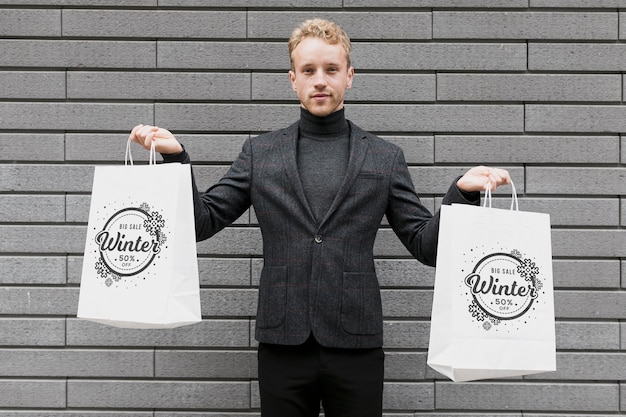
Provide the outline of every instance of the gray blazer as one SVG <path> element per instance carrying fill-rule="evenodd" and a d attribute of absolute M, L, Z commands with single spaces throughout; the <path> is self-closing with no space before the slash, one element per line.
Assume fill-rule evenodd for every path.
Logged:
<path fill-rule="evenodd" d="M 383 342 L 381 297 L 374 264 L 373 245 L 383 214 L 401 241 L 414 257 L 428 265 L 435 265 L 439 215 L 433 216 L 421 203 L 416 193 L 401 148 L 364 131 L 351 122 L 350 155 L 346 176 L 327 214 L 321 222 L 316 221 L 305 197 L 296 162 L 298 122 L 286 128 L 249 139 L 225 176 L 216 184 L 200 195 L 194 183 L 194 200 L 197 240 L 208 238 L 233 222 L 252 205 L 258 218 L 263 240 L 264 266 L 261 273 L 256 324 L 256 338 L 259 342 L 292 345 L 303 343 L 312 333 L 318 342 L 326 347 L 357 348 L 381 347 Z M 458 203 L 478 204 L 479 194 L 465 196 L 454 184 L 444 197 L 443 204 Z M 190 162 L 186 153 L 183 162 Z"/>

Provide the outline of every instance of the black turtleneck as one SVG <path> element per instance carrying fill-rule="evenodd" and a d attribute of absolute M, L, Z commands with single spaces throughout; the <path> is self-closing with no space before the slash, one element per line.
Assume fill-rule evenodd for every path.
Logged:
<path fill-rule="evenodd" d="M 342 109 L 324 117 L 315 116 L 302 107 L 299 125 L 299 136 L 297 150 L 297 162 L 300 178 L 308 201 L 317 220 L 321 221 L 329 209 L 345 176 L 348 163 L 350 143 L 350 128 Z"/>

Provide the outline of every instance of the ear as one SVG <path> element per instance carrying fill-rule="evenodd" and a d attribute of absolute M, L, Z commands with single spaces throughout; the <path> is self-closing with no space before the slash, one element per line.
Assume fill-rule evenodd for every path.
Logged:
<path fill-rule="evenodd" d="M 354 76 L 354 67 L 351 66 L 348 70 L 346 86 L 346 89 L 350 89 L 351 88 Z"/>
<path fill-rule="evenodd" d="M 292 87 L 293 91 L 297 91 L 296 84 L 295 85 L 296 76 L 294 71 L 293 70 L 289 70 L 288 74 Z"/>

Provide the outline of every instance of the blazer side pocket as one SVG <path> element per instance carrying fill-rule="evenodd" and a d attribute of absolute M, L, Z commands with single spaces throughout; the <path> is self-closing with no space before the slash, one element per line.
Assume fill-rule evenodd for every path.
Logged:
<path fill-rule="evenodd" d="M 341 308 L 341 322 L 345 331 L 352 334 L 372 335 L 382 332 L 382 306 L 379 286 L 375 273 L 349 273 L 347 272 L 343 274 L 343 282 Z"/>
<path fill-rule="evenodd" d="M 287 278 L 286 267 L 264 267 L 261 273 L 256 321 L 259 328 L 274 328 L 279 326 L 284 322 L 286 311 L 286 302 Z"/>

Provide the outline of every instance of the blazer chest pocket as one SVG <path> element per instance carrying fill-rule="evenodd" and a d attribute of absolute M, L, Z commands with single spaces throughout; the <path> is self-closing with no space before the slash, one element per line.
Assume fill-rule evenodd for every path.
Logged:
<path fill-rule="evenodd" d="M 256 320 L 258 328 L 274 328 L 280 326 L 283 322 L 285 318 L 286 306 L 286 294 L 287 288 L 286 279 L 287 275 L 286 271 L 286 267 L 265 267 L 262 271 L 260 280 L 259 295 Z"/>
<path fill-rule="evenodd" d="M 378 173 L 374 172 L 366 172 L 368 171 L 359 173 L 353 185 L 353 195 L 362 196 L 366 196 L 369 198 L 372 194 L 379 195 L 382 191 L 382 187 L 384 183 L 384 176 Z"/>
<path fill-rule="evenodd" d="M 381 302 L 380 291 L 375 273 L 344 273 L 343 278 L 343 282 L 341 308 L 341 322 L 345 331 L 352 334 L 376 334 L 382 332 L 382 306 Z"/>

